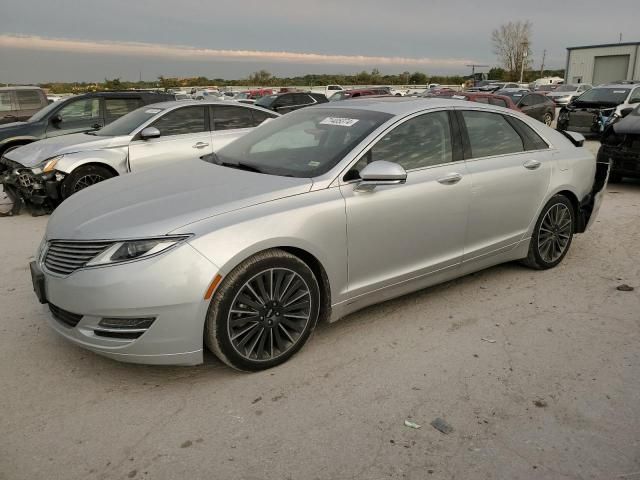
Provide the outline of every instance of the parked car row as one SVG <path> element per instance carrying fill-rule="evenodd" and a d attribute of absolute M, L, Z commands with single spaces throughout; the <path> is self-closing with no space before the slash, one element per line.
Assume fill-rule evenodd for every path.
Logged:
<path fill-rule="evenodd" d="M 0 160 L 0 181 L 3 185 L 5 200 L 0 208 L 0 215 L 17 214 L 24 202 L 40 206 L 47 212 L 65 199 L 83 189 L 115 176 L 155 168 L 169 162 L 181 162 L 213 152 L 267 120 L 277 117 L 277 113 L 249 105 L 192 101 L 185 102 L 171 101 L 144 106 L 116 119 L 103 128 L 98 129 L 88 123 L 84 124 L 83 131 L 74 133 L 80 126 L 76 121 L 64 136 L 57 129 L 49 138 L 5 151 Z M 69 108 L 87 111 L 86 104 L 95 103 L 95 112 L 101 112 L 100 102 L 104 102 L 106 111 L 113 100 L 125 100 L 123 108 L 130 104 L 149 100 L 149 96 L 120 98 L 110 94 L 97 94 L 78 99 Z M 64 110 L 42 122 L 54 128 L 69 121 Z M 63 120 L 51 120 L 59 115 Z"/>

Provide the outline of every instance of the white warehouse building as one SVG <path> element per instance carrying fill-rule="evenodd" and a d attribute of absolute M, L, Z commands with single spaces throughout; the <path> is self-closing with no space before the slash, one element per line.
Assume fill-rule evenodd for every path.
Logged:
<path fill-rule="evenodd" d="M 565 83 L 586 83 L 594 85 L 623 80 L 640 80 L 640 42 L 622 43 L 572 47 L 568 48 L 565 79 Z"/>

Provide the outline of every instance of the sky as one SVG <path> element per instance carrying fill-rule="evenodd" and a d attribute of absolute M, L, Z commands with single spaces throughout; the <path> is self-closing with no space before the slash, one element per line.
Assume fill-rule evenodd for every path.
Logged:
<path fill-rule="evenodd" d="M 620 32 L 624 41 L 640 41 L 637 20 L 640 10 L 640 0 L 617 0 L 613 3 L 600 0 L 483 0 L 479 1 L 439 0 L 321 0 L 312 1 L 274 0 L 270 1 L 166 0 L 143 1 L 105 0 L 98 2 L 83 0 L 1 0 L 0 5 L 0 83 L 35 83 L 55 81 L 101 81 L 106 78 L 155 80 L 160 74 L 166 77 L 205 76 L 211 78 L 241 79 L 262 68 L 278 76 L 302 75 L 308 73 L 351 73 L 378 68 L 383 74 L 420 71 L 428 75 L 469 74 L 471 63 L 495 66 L 497 62 L 490 41 L 491 31 L 507 21 L 530 20 L 533 24 L 532 53 L 535 68 L 540 68 L 543 51 L 547 50 L 545 64 L 549 68 L 564 68 L 567 46 L 618 42 Z"/>

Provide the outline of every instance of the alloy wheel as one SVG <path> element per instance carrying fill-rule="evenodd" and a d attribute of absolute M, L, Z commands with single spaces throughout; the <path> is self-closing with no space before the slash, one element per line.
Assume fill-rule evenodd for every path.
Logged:
<path fill-rule="evenodd" d="M 106 179 L 100 175 L 94 174 L 89 174 L 81 177 L 74 183 L 73 188 L 73 194 L 81 190 L 90 186 L 98 183 Z"/>
<path fill-rule="evenodd" d="M 244 358 L 253 361 L 269 361 L 279 357 L 293 348 L 304 334 L 311 317 L 311 304 L 312 300 L 310 288 L 302 277 L 292 270 L 281 268 L 272 268 L 259 273 L 243 284 L 233 300 L 227 319 L 227 331 L 232 345 L 236 352 Z"/>
<path fill-rule="evenodd" d="M 561 203 L 557 203 L 550 207 L 546 213 L 540 225 L 538 235 L 538 250 L 541 257 L 545 262 L 552 263 L 559 259 L 565 252 L 571 239 L 572 229 L 572 215 L 568 206 Z"/>
<path fill-rule="evenodd" d="M 551 126 L 553 120 L 551 115 L 547 113 L 546 115 L 545 113 L 544 119 L 543 117 L 544 122 L 547 126 Z"/>

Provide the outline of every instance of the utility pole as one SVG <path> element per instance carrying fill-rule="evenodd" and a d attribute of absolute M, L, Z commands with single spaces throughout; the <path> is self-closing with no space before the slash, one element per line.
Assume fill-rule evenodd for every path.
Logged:
<path fill-rule="evenodd" d="M 524 42 L 521 44 L 523 49 L 522 53 L 521 66 L 520 79 L 519 83 L 523 83 L 523 77 L 525 61 L 528 55 L 528 43 Z"/>
<path fill-rule="evenodd" d="M 622 43 L 622 37 L 623 39 L 622 33 L 619 33 L 619 43 Z"/>
<path fill-rule="evenodd" d="M 542 78 L 544 75 L 544 66 L 546 55 L 546 50 L 547 49 L 543 50 L 543 54 L 541 66 L 540 77 Z"/>

